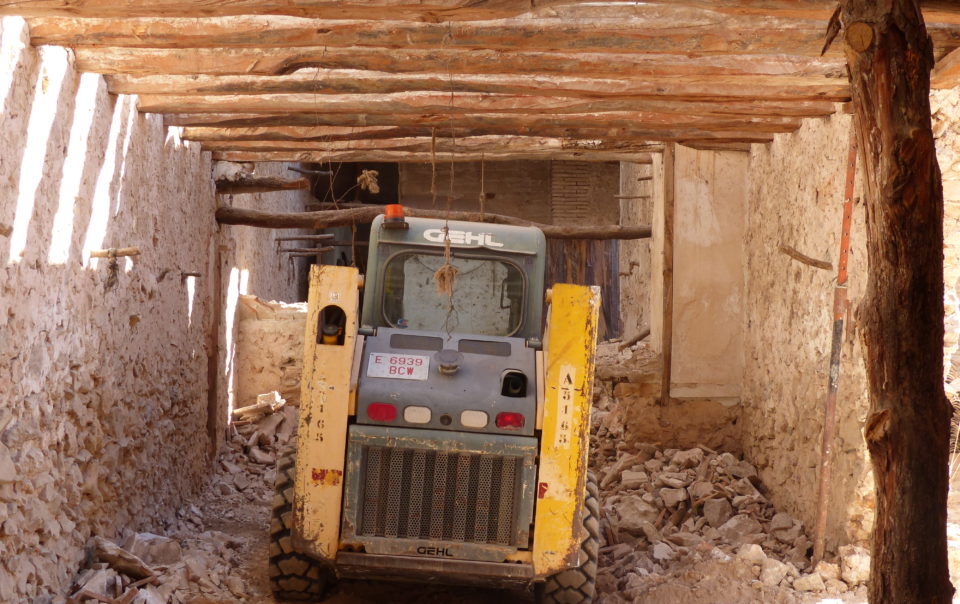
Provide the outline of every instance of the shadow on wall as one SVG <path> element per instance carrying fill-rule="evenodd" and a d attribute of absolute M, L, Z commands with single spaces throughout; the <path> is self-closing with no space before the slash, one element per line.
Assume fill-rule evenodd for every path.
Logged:
<path fill-rule="evenodd" d="M 0 89 L 6 90 L 0 127 L 0 389 L 0 552 L 0 601 L 26 601 L 65 590 L 83 554 L 82 546 L 93 533 L 113 538 L 119 528 L 145 529 L 156 525 L 198 487 L 206 471 L 210 440 L 207 430 L 208 358 L 218 325 L 209 276 L 216 251 L 215 201 L 208 156 L 164 131 L 160 117 L 138 114 L 132 97 L 111 97 L 99 75 L 75 73 L 66 52 L 57 48 L 31 49 L 23 20 L 4 17 L 0 34 Z M 142 255 L 114 260 L 91 258 L 93 250 L 137 246 Z M 222 367 L 213 374 L 224 380 Z"/>

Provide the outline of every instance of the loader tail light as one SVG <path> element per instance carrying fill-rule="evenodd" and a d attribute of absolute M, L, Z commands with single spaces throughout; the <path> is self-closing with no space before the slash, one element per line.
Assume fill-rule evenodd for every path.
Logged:
<path fill-rule="evenodd" d="M 522 429 L 526 420 L 522 414 L 513 412 L 502 412 L 497 414 L 495 422 L 498 428 L 506 430 Z"/>
<path fill-rule="evenodd" d="M 387 422 L 394 421 L 397 416 L 397 410 L 395 406 L 391 404 L 378 402 L 374 402 L 367 406 L 367 414 L 369 418 L 374 421 Z"/>

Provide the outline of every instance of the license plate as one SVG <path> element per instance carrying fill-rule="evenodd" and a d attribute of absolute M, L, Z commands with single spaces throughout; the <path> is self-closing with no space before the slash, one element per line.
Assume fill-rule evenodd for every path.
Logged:
<path fill-rule="evenodd" d="M 386 353 L 373 353 L 369 356 L 367 376 L 372 377 L 419 380 L 427 380 L 429 372 L 429 356 Z"/>

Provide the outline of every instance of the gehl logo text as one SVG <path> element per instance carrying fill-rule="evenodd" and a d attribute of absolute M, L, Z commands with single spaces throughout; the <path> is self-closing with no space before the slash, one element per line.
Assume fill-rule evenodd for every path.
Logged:
<path fill-rule="evenodd" d="M 505 247 L 503 243 L 495 241 L 492 234 L 488 233 L 475 233 L 471 231 L 449 230 L 449 236 L 451 244 L 460 245 L 476 245 L 493 248 L 498 248 Z M 444 243 L 444 229 L 428 229 L 423 232 L 423 236 L 427 241 L 439 243 Z"/>
<path fill-rule="evenodd" d="M 417 553 L 423 555 L 439 557 L 454 557 L 448 548 L 429 546 L 419 546 L 417 549 Z"/>

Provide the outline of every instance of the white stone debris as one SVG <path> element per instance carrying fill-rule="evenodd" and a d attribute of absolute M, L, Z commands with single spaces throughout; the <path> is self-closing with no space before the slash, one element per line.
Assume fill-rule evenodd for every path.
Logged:
<path fill-rule="evenodd" d="M 273 497 L 274 460 L 278 451 L 291 445 L 297 422 L 297 407 L 281 406 L 278 411 L 253 420 L 233 422 L 230 429 L 232 436 L 219 457 L 203 510 L 191 503 L 184 504 L 169 523 L 150 532 L 123 532 L 115 542 L 98 536 L 91 540 L 91 564 L 76 575 L 66 603 L 85 603 L 101 597 L 141 604 L 191 604 L 271 601 L 258 585 L 257 577 L 249 576 L 248 558 L 252 556 L 265 566 L 262 552 L 246 550 L 254 548 L 244 537 L 231 535 L 217 529 L 234 530 L 238 523 L 254 524 L 254 530 L 267 535 L 270 503 Z M 256 515 L 252 518 L 239 517 L 251 511 Z"/>

